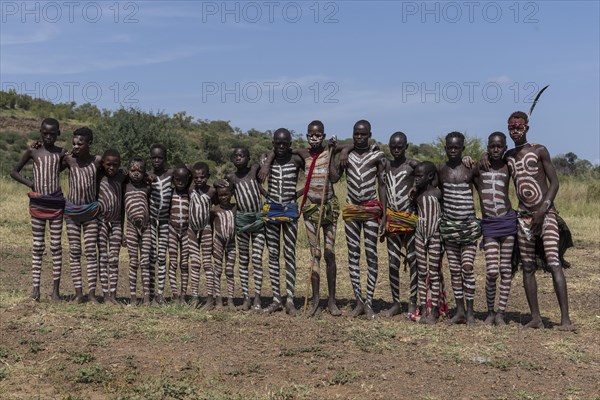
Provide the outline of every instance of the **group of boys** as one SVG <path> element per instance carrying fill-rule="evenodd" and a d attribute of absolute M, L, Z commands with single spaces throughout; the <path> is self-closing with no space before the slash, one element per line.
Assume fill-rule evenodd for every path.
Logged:
<path fill-rule="evenodd" d="M 224 258 L 228 307 L 234 308 L 234 268 L 236 261 L 236 239 L 239 256 L 239 275 L 244 299 L 240 308 L 261 310 L 262 256 L 266 241 L 272 301 L 263 311 L 269 313 L 283 310 L 295 316 L 296 246 L 299 216 L 303 215 L 312 259 L 317 268 L 311 268 L 312 304 L 310 315 L 319 313 L 320 259 L 325 259 L 328 288 L 328 311 L 333 315 L 342 315 L 336 304 L 336 276 L 335 241 L 337 220 L 340 213 L 345 221 L 350 279 L 356 302 L 348 316 L 374 318 L 373 297 L 378 275 L 377 240 L 387 240 L 390 285 L 393 303 L 383 314 L 389 317 L 401 313 L 399 272 L 402 261 L 409 266 L 409 314 L 430 325 L 438 321 L 444 294 L 441 270 L 442 253 L 446 252 L 457 310 L 449 323 L 474 323 L 475 266 L 476 242 L 481 236 L 486 262 L 487 323 L 505 325 L 505 312 L 513 274 L 512 256 L 517 242 L 523 268 L 525 292 L 533 317 L 527 327 L 543 327 L 537 300 L 535 238 L 541 239 L 562 313 L 561 328 L 572 329 L 568 311 L 567 291 L 558 248 L 559 231 L 553 202 L 558 189 L 558 179 L 545 146 L 527 143 L 528 116 L 517 111 L 508 118 L 508 129 L 516 148 L 507 151 L 505 134 L 496 131 L 489 136 L 486 156 L 474 167 L 462 159 L 465 137 L 457 131 L 446 135 L 447 162 L 437 167 L 429 161 L 419 162 L 406 158 L 408 143 L 405 133 L 397 132 L 390 137 L 389 147 L 393 160 L 388 160 L 378 147 L 370 145 L 371 124 L 363 119 L 354 124 L 351 144 L 338 145 L 334 137 L 326 145 L 324 123 L 312 120 L 307 129 L 308 149 L 291 149 L 292 134 L 282 127 L 274 132 L 271 153 L 261 156 L 261 165 L 249 166 L 250 154 L 246 148 L 234 148 L 232 160 L 236 170 L 208 186 L 210 175 L 208 164 L 180 165 L 171 169 L 166 167 L 167 149 L 158 143 L 149 148 L 153 172 L 147 173 L 144 158 L 132 157 L 126 170 L 120 168 L 120 152 L 110 148 L 100 157 L 89 154 L 94 137 L 89 127 L 74 130 L 70 153 L 54 145 L 60 133 L 58 120 L 47 118 L 41 124 L 41 143 L 28 149 L 10 175 L 33 190 L 29 193 L 33 238 L 32 257 L 33 299 L 39 300 L 42 257 L 44 251 L 46 222 L 49 226 L 54 282 L 52 298 L 58 302 L 62 259 L 61 236 L 64 213 L 69 241 L 69 260 L 77 301 L 83 301 L 81 272 L 81 231 L 87 264 L 88 299 L 96 303 L 96 282 L 99 275 L 105 302 L 116 303 L 119 250 L 122 243 L 128 248 L 131 304 L 136 304 L 138 268 L 142 276 L 143 303 L 162 303 L 167 274 L 173 300 L 185 303 L 191 281 L 191 303 L 200 306 L 199 287 L 201 268 L 205 273 L 207 310 L 222 306 L 221 279 Z M 340 208 L 333 186 L 346 172 L 347 200 Z M 366 297 L 361 291 L 360 251 L 363 240 L 367 264 Z M 284 305 L 280 291 L 280 253 L 282 245 L 285 265 L 286 300 Z M 509 178 L 513 177 L 519 202 L 518 212 L 512 209 L 508 194 Z M 59 173 L 69 168 L 69 192 L 65 200 L 60 188 Z M 476 218 L 473 200 L 473 184 L 478 191 L 483 219 Z M 20 172 L 30 159 L 33 163 L 33 181 L 22 176 Z M 249 261 L 253 261 L 254 297 L 249 296 Z M 300 169 L 305 171 L 306 181 L 302 189 L 296 190 Z M 500 275 L 498 306 L 495 310 L 497 276 Z M 322 255 L 320 233 L 325 250 Z"/>

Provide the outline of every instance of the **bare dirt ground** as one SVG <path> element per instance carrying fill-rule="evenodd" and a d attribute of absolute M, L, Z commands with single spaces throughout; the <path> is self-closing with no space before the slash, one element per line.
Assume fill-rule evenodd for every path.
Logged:
<path fill-rule="evenodd" d="M 560 319 L 549 273 L 538 272 L 540 304 L 547 329 L 527 330 L 521 326 L 529 318 L 520 273 L 515 278 L 508 309 L 509 326 L 502 328 L 485 326 L 480 322 L 475 326 L 424 326 L 408 321 L 405 316 L 376 320 L 336 318 L 324 312 L 317 318 L 292 317 L 279 313 L 271 316 L 253 313 L 219 311 L 209 313 L 184 306 L 143 307 L 76 304 L 69 301 L 72 291 L 65 247 L 62 292 L 65 300 L 57 305 L 50 303 L 50 270 L 43 270 L 42 302 L 27 302 L 30 284 L 30 258 L 28 245 L 3 247 L 0 271 L 0 397 L 8 399 L 52 398 L 87 399 L 121 398 L 132 399 L 388 399 L 406 398 L 427 399 L 600 399 L 600 304 L 599 237 L 588 234 L 598 230 L 589 226 L 578 234 L 578 224 L 571 220 L 577 246 L 566 254 L 573 265 L 567 272 L 572 317 L 578 328 L 576 333 L 559 331 L 554 327 Z M 346 267 L 345 242 L 340 234 L 338 282 L 340 302 L 346 314 L 350 309 L 351 292 Z M 387 277 L 387 258 L 382 246 L 380 250 L 381 269 L 376 294 L 376 311 L 383 309 L 390 298 Z M 478 252 L 476 309 L 481 320 L 485 315 L 483 254 Z M 297 305 L 303 303 L 307 263 L 299 261 Z M 126 258 L 122 258 L 119 294 L 126 293 Z M 299 241 L 299 260 L 308 260 L 303 239 Z M 264 295 L 270 294 L 270 287 L 265 274 Z M 403 296 L 406 291 L 406 277 L 401 275 Z"/>

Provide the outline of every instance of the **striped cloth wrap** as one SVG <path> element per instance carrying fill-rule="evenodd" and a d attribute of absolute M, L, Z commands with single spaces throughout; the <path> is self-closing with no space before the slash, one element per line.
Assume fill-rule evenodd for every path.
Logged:
<path fill-rule="evenodd" d="M 237 211 L 235 217 L 235 221 L 236 233 L 252 233 L 262 231 L 265 225 L 265 222 L 262 217 L 262 212 L 245 212 Z"/>
<path fill-rule="evenodd" d="M 49 220 L 57 218 L 63 214 L 65 206 L 65 199 L 61 190 L 58 191 L 49 195 L 44 195 L 38 192 L 28 192 L 29 200 L 29 207 L 30 215 L 35 218 L 45 220 Z"/>
<path fill-rule="evenodd" d="M 324 202 L 322 215 L 321 220 L 321 225 L 324 226 L 336 224 L 338 218 L 340 214 L 340 209 L 339 202 L 336 196 L 333 196 L 329 201 Z M 320 204 L 312 203 L 308 203 L 303 206 L 302 212 L 304 219 L 309 221 L 315 224 L 319 224 L 319 214 Z"/>
<path fill-rule="evenodd" d="M 298 206 L 296 202 L 291 202 L 284 205 L 272 202 L 268 202 L 264 204 L 262 211 L 262 218 L 266 223 L 273 224 L 279 224 L 291 222 L 297 222 L 299 214 L 298 213 Z"/>
<path fill-rule="evenodd" d="M 386 236 L 393 236 L 406 233 L 411 233 L 415 231 L 418 218 L 419 215 L 403 211 L 395 211 L 388 208 L 386 210 Z"/>
<path fill-rule="evenodd" d="M 470 244 L 477 241 L 481 236 L 481 227 L 479 219 L 475 218 L 461 221 L 455 221 L 442 218 L 440 225 L 440 234 L 443 240 L 449 242 L 460 244 Z"/>
<path fill-rule="evenodd" d="M 98 200 L 91 203 L 82 205 L 76 205 L 72 203 L 67 200 L 64 211 L 67 218 L 75 222 L 81 223 L 89 221 L 97 217 L 100 210 L 99 204 Z"/>
<path fill-rule="evenodd" d="M 372 200 L 361 204 L 345 204 L 342 208 L 342 216 L 344 220 L 348 222 L 353 221 L 358 221 L 356 222 L 375 220 L 380 218 L 382 214 L 383 210 L 383 205 L 380 201 L 376 200 Z"/>

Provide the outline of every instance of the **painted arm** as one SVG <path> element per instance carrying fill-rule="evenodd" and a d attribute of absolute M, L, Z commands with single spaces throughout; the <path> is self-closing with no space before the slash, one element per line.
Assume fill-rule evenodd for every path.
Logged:
<path fill-rule="evenodd" d="M 260 162 L 261 168 L 258 174 L 258 177 L 261 182 L 263 182 L 267 180 L 269 174 L 270 168 L 275 158 L 275 154 L 272 150 L 270 152 L 261 156 L 261 160 Z"/>
<path fill-rule="evenodd" d="M 14 167 L 10 174 L 13 179 L 22 184 L 23 184 L 33 190 L 34 186 L 33 181 L 29 180 L 24 177 L 20 173 L 22 169 L 32 157 L 32 153 L 33 149 L 29 147 L 24 153 L 20 160 Z"/>
<path fill-rule="evenodd" d="M 533 214 L 533 220 L 531 226 L 532 231 L 537 233 L 540 232 L 544 222 L 545 214 L 552 205 L 559 189 L 559 182 L 555 167 L 552 163 L 548 151 L 545 146 L 540 146 L 537 152 L 543 167 L 547 179 L 549 183 L 549 187 L 538 209 Z"/>
<path fill-rule="evenodd" d="M 385 157 L 381 156 L 383 157 L 378 161 L 377 169 L 378 189 L 379 199 L 384 206 L 380 223 L 379 227 L 378 236 L 383 239 L 385 233 L 386 219 L 387 196 L 386 185 L 384 177 L 385 175 L 385 169 L 386 165 L 385 161 Z"/>

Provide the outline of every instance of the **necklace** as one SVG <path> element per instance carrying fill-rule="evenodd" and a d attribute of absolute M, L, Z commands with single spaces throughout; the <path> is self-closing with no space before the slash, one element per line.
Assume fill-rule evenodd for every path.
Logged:
<path fill-rule="evenodd" d="M 522 148 L 524 146 L 530 143 L 526 142 L 520 145 L 516 145 L 515 148 L 516 149 Z"/>

